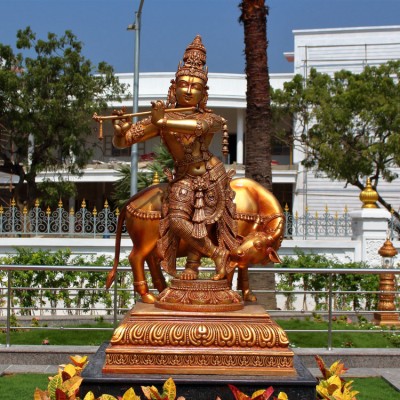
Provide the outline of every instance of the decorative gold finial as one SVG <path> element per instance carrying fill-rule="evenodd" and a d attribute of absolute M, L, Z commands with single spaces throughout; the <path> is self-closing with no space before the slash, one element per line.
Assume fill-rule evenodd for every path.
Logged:
<path fill-rule="evenodd" d="M 373 188 L 371 184 L 370 178 L 367 178 L 365 189 L 361 192 L 359 197 L 362 203 L 363 203 L 362 208 L 378 208 L 376 202 L 378 199 L 378 194 Z"/>
<path fill-rule="evenodd" d="M 155 171 L 153 176 L 152 185 L 159 184 L 160 182 L 159 176 L 157 171 Z"/>
<path fill-rule="evenodd" d="M 397 255 L 399 253 L 393 245 L 389 238 L 388 237 L 378 252 L 381 256 L 382 257 L 393 257 Z"/>

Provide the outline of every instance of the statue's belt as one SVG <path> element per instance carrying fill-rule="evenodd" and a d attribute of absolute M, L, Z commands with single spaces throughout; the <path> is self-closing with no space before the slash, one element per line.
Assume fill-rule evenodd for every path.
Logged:
<path fill-rule="evenodd" d="M 234 219 L 240 221 L 253 222 L 257 222 L 261 225 L 267 224 L 271 221 L 278 218 L 285 218 L 283 213 L 279 213 L 273 214 L 267 216 L 263 216 L 255 213 L 240 213 L 236 212 L 234 215 Z M 134 208 L 131 204 L 128 204 L 127 208 L 130 213 L 135 217 L 141 219 L 159 220 L 162 219 L 161 212 L 159 211 L 150 211 L 142 210 L 138 208 Z"/>

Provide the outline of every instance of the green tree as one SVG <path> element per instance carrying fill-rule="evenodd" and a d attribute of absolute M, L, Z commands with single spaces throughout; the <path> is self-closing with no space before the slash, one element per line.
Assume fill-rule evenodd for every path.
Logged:
<path fill-rule="evenodd" d="M 3 161 L 0 170 L 19 176 L 14 195 L 20 203 L 26 199 L 30 205 L 39 194 L 35 178 L 39 172 L 47 171 L 53 173 L 53 181 L 57 179 L 67 192 L 75 189 L 68 182 L 63 186 L 60 171 L 69 174 L 79 174 L 92 155 L 93 147 L 87 139 L 92 133 L 92 124 L 91 117 L 95 111 L 106 110 L 108 101 L 118 99 L 124 92 L 124 88 L 113 74 L 113 68 L 103 62 L 96 67 L 81 55 L 82 44 L 70 30 L 59 37 L 52 33 L 48 33 L 47 40 L 37 39 L 31 29 L 18 30 L 16 46 L 22 53 L 15 54 L 11 46 L 0 43 L 0 159 Z M 49 193 L 55 193 L 53 184 L 49 189 Z"/>
<path fill-rule="evenodd" d="M 309 168 L 314 168 L 334 180 L 342 180 L 363 190 L 365 186 L 366 178 L 370 178 L 372 185 L 376 190 L 381 179 L 390 182 L 399 176 L 392 168 L 400 166 L 400 62 L 390 62 L 377 66 L 366 66 L 362 72 L 358 74 L 343 70 L 336 73 L 332 76 L 312 69 L 307 77 L 296 75 L 293 80 L 285 84 L 283 90 L 276 90 L 272 95 L 274 103 L 280 112 L 294 114 L 298 125 L 301 129 L 300 135 L 296 135 L 294 139 L 299 140 L 305 151 L 303 165 Z M 379 202 L 390 211 L 392 207 L 385 199 L 379 196 Z"/>

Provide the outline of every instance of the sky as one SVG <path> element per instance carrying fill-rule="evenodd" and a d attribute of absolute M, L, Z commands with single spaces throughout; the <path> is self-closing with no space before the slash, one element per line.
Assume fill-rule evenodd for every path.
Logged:
<path fill-rule="evenodd" d="M 140 56 L 140 72 L 175 72 L 179 61 L 186 47 L 197 34 L 201 35 L 207 50 L 207 62 L 210 72 L 243 73 L 245 64 L 244 58 L 243 27 L 238 21 L 240 15 L 239 0 L 144 0 L 142 14 Z M 28 26 L 37 34 L 37 38 L 46 39 L 47 33 L 51 32 L 60 36 L 67 30 L 71 30 L 83 44 L 83 54 L 95 64 L 101 61 L 105 61 L 114 67 L 115 72 L 128 73 L 133 71 L 135 34 L 127 29 L 128 25 L 133 23 L 141 0 L 0 0 L 0 43 L 15 46 L 17 31 Z M 293 30 L 304 29 L 330 28 L 385 25 L 400 25 L 400 0 L 265 0 L 270 9 L 267 23 L 269 71 L 273 73 L 293 72 L 293 65 L 285 60 L 283 53 L 293 51 Z"/>

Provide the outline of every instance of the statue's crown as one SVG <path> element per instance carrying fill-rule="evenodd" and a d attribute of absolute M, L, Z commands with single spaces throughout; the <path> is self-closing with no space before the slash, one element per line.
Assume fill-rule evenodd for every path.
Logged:
<path fill-rule="evenodd" d="M 191 76 L 196 77 L 202 79 L 206 83 L 208 79 L 208 68 L 205 66 L 206 62 L 206 49 L 202 43 L 201 36 L 197 35 L 193 41 L 187 47 L 184 54 L 183 59 L 183 63 L 181 60 L 178 65 L 178 69 L 176 74 L 176 78 L 183 76 Z"/>

